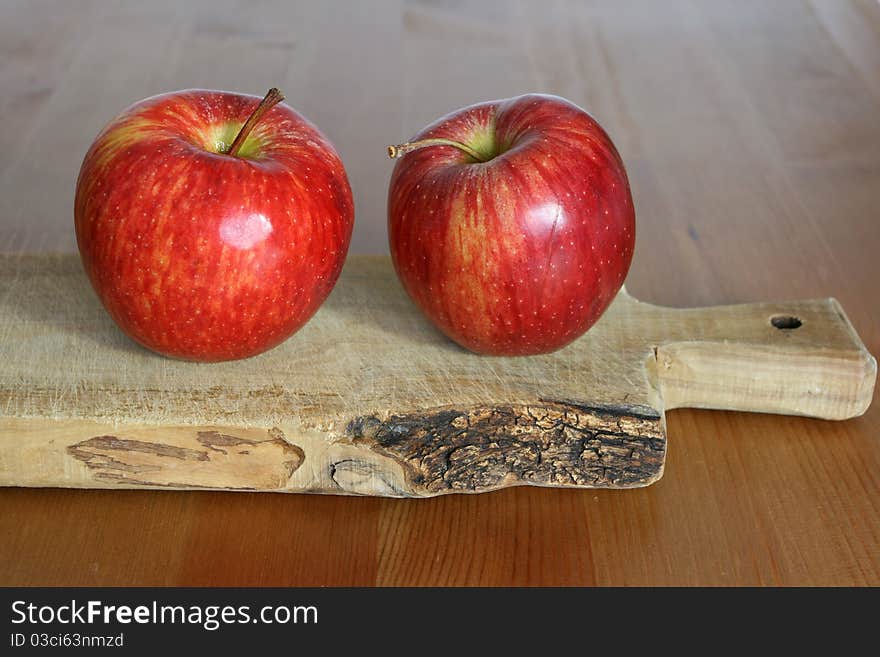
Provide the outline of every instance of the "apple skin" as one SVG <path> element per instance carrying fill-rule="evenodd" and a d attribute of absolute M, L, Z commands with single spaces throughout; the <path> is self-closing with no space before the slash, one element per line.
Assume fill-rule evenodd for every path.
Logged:
<path fill-rule="evenodd" d="M 451 339 L 473 352 L 491 355 L 526 355 L 552 352 L 575 340 L 592 326 L 609 305 L 624 282 L 633 255 L 636 217 L 623 161 L 607 134 L 588 113 L 563 98 L 533 94 L 469 106 L 443 117 L 417 134 L 410 142 L 440 138 L 464 144 L 481 154 L 483 161 L 477 161 L 456 146 L 430 145 L 406 153 L 397 161 L 390 183 L 388 205 L 389 244 L 395 269 L 407 293 L 430 320 Z"/>
<path fill-rule="evenodd" d="M 78 247 L 85 270 L 103 305 L 122 330 L 142 346 L 171 357 L 202 362 L 248 358 L 276 346 L 302 327 L 325 300 L 338 279 L 349 246 L 354 218 L 352 195 L 344 167 L 333 146 L 317 128 L 287 105 L 278 104 L 263 115 L 235 157 L 220 152 L 228 147 L 261 98 L 222 91 L 192 89 L 150 97 L 126 109 L 101 132 L 85 156 L 76 186 L 75 225 Z"/>

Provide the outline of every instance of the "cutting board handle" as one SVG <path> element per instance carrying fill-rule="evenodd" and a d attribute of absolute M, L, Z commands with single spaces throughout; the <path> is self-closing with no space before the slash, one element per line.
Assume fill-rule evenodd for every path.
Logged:
<path fill-rule="evenodd" d="M 767 303 L 669 311 L 669 325 L 685 331 L 684 335 L 656 345 L 648 363 L 648 371 L 666 409 L 691 407 L 803 415 L 828 419 L 846 419 L 863 414 L 872 400 L 877 371 L 876 361 L 867 350 L 838 302 L 828 299 L 781 303 Z"/>

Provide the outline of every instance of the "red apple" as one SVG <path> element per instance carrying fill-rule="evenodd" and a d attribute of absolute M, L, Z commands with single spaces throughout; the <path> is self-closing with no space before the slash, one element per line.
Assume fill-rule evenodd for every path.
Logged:
<path fill-rule="evenodd" d="M 188 90 L 151 97 L 128 108 L 100 133 L 84 158 L 76 188 L 75 223 L 78 246 L 87 275 L 108 312 L 124 332 L 147 348 L 172 357 L 201 361 L 229 360 L 252 356 L 279 344 L 305 324 L 329 294 L 341 271 L 353 229 L 353 201 L 346 174 L 337 152 L 316 127 L 287 105 L 277 104 L 283 97 L 274 89 L 264 98 L 212 90 Z"/>
<path fill-rule="evenodd" d="M 452 340 L 479 354 L 520 355 L 544 353 L 559 349 L 587 331 L 603 313 L 621 287 L 632 259 L 635 232 L 633 204 L 623 162 L 609 137 L 588 113 L 563 98 L 534 94 L 469 106 L 443 117 L 417 134 L 412 141 L 389 149 L 390 156 L 398 157 L 389 188 L 388 217 L 390 247 L 395 268 L 408 294 L 429 319 Z"/>

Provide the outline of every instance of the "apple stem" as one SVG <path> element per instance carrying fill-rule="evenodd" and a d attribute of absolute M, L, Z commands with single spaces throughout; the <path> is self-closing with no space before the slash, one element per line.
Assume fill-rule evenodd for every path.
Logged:
<path fill-rule="evenodd" d="M 441 138 L 430 138 L 417 141 L 388 146 L 387 153 L 392 160 L 401 157 L 407 153 L 424 147 L 438 145 L 452 146 L 459 149 L 478 161 L 483 161 L 483 157 L 478 152 L 466 145 L 452 140 Z"/>
<path fill-rule="evenodd" d="M 237 135 L 226 153 L 231 156 L 236 156 L 248 136 L 254 127 L 266 112 L 284 99 L 283 95 L 279 89 L 273 87 L 267 92 L 265 96 L 244 124 Z"/>

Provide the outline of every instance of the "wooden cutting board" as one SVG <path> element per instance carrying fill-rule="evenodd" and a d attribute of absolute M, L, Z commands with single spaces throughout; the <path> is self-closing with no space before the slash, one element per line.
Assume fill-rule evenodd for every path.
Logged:
<path fill-rule="evenodd" d="M 877 367 L 835 299 L 680 310 L 640 303 L 623 291 L 596 326 L 569 347 L 550 355 L 520 358 L 481 357 L 462 350 L 435 330 L 407 299 L 386 257 L 350 257 L 335 291 L 310 323 L 280 347 L 250 360 L 218 364 L 193 364 L 160 357 L 137 346 L 118 330 L 92 293 L 76 256 L 0 256 L 0 486 L 35 486 L 252 490 L 423 497 L 453 492 L 481 492 L 514 485 L 623 488 L 646 486 L 662 476 L 666 451 L 664 410 L 680 407 L 731 409 L 843 419 L 863 414 L 872 397 Z"/>

